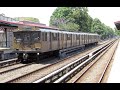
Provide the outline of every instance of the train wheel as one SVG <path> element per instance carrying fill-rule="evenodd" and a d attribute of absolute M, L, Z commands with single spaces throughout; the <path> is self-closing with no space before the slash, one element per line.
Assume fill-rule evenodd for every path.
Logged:
<path fill-rule="evenodd" d="M 23 55 L 22 54 L 18 54 L 18 56 L 17 56 L 19 61 L 22 62 L 23 62 Z"/>

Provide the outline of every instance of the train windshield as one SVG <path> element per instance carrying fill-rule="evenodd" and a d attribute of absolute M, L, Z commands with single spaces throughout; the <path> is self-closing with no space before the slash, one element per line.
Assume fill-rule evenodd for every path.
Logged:
<path fill-rule="evenodd" d="M 34 42 L 36 42 L 40 41 L 40 32 L 35 32 L 31 34 L 32 40 Z"/>
<path fill-rule="evenodd" d="M 22 42 L 22 38 L 20 33 L 16 32 L 14 32 L 14 35 L 16 42 Z"/>
<path fill-rule="evenodd" d="M 14 32 L 14 36 L 17 42 L 27 43 L 31 43 L 40 41 L 40 32 L 32 32 L 34 31 L 30 32 L 31 31 L 27 32 L 23 31 L 25 32 Z"/>

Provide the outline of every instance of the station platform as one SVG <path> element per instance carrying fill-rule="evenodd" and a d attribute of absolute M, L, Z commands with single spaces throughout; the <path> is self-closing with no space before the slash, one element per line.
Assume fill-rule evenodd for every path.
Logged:
<path fill-rule="evenodd" d="M 14 52 L 15 51 L 9 48 L 0 47 L 0 61 L 9 59 L 16 58 L 16 56 Z"/>
<path fill-rule="evenodd" d="M 110 71 L 108 79 L 106 83 L 120 83 L 120 39 L 119 42 L 115 52 L 114 60 L 111 68 L 111 71 Z"/>
<path fill-rule="evenodd" d="M 7 50 L 11 49 L 10 48 L 6 48 L 0 47 L 0 51 Z"/>

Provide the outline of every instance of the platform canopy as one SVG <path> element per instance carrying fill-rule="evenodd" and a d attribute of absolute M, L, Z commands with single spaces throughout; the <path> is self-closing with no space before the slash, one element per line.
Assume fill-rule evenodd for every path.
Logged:
<path fill-rule="evenodd" d="M 120 30 L 120 21 L 118 21 L 114 22 L 115 25 L 118 30 Z"/>
<path fill-rule="evenodd" d="M 59 30 L 59 28 L 47 26 L 45 24 L 39 23 L 35 23 L 28 21 L 30 22 L 26 21 L 18 21 L 12 18 L 8 17 L 4 16 L 6 15 L 0 14 L 0 28 L 3 28 L 1 30 L 5 28 L 7 28 L 8 30 L 9 27 L 13 29 L 14 31 L 16 28 L 25 27 L 34 27 L 43 28 L 50 29 Z"/>

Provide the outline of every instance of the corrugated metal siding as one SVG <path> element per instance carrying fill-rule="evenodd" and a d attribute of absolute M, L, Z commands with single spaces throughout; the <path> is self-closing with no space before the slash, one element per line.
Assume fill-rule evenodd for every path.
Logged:
<path fill-rule="evenodd" d="M 7 32 L 7 47 L 10 48 L 12 47 L 13 39 L 13 32 Z"/>
<path fill-rule="evenodd" d="M 0 31 L 0 47 L 6 47 L 11 48 L 12 47 L 13 39 L 13 32 L 7 32 L 7 47 L 6 44 L 6 39 L 4 31 L 2 34 Z"/>
<path fill-rule="evenodd" d="M 3 32 L 4 33 L 0 33 L 0 47 L 6 47 L 5 41 L 6 43 L 5 33 Z"/>

